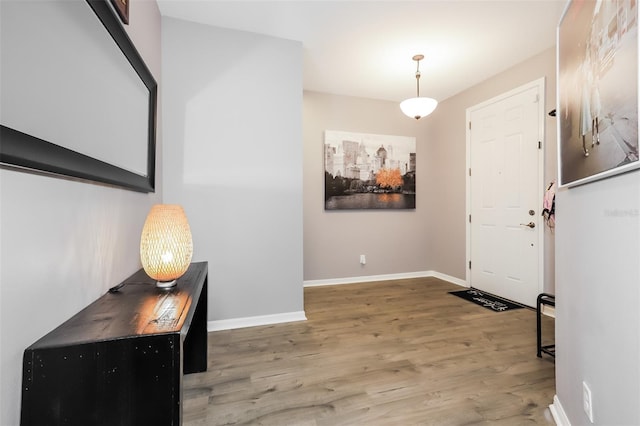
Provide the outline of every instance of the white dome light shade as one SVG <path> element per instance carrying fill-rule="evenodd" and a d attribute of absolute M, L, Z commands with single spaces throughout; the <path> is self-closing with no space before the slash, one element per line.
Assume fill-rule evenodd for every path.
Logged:
<path fill-rule="evenodd" d="M 415 98 L 410 98 L 400 103 L 400 107 L 403 113 L 409 117 L 414 118 L 417 120 L 430 114 L 435 110 L 438 104 L 436 100 L 432 98 L 422 97 L 413 97 Z"/>

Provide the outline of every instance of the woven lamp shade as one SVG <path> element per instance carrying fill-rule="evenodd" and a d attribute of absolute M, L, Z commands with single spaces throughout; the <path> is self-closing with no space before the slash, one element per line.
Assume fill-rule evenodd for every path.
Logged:
<path fill-rule="evenodd" d="M 146 219 L 141 236 L 140 249 L 141 263 L 146 273 L 152 278 L 158 280 L 158 287 L 169 287 L 175 285 L 174 281 L 185 273 L 191 262 L 193 250 L 192 237 L 188 221 L 183 209 L 180 205 L 158 204 L 152 207 Z"/>

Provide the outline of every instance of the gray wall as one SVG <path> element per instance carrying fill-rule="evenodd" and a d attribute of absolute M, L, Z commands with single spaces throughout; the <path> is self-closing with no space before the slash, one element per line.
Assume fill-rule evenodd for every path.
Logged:
<path fill-rule="evenodd" d="M 432 252 L 430 261 L 434 270 L 464 279 L 466 274 L 465 254 L 466 236 L 465 196 L 466 184 L 466 109 L 542 77 L 546 77 L 546 113 L 555 107 L 555 49 L 550 49 L 442 102 L 434 113 L 428 135 L 432 149 L 429 156 L 429 181 L 436 183 L 430 187 L 428 198 L 437 201 L 442 208 L 435 209 L 428 225 L 428 236 L 440 248 Z M 556 179 L 556 146 L 555 119 L 546 115 L 545 142 L 545 183 Z M 545 291 L 554 292 L 554 236 L 545 226 L 544 287 Z"/>
<path fill-rule="evenodd" d="M 209 320 L 225 320 L 303 311 L 302 229 L 302 47 L 300 43 L 244 32 L 229 30 L 163 17 L 163 102 L 165 143 L 164 148 L 164 202 L 182 204 L 189 219 L 194 239 L 194 260 L 209 261 Z"/>
<path fill-rule="evenodd" d="M 308 92 L 304 95 L 304 280 L 326 280 L 388 274 L 433 271 L 462 280 L 466 278 L 466 221 L 465 205 L 466 181 L 466 109 L 491 98 L 542 77 L 546 78 L 546 112 L 555 108 L 555 49 L 550 49 L 490 79 L 441 102 L 433 114 L 418 121 L 409 119 L 401 113 L 397 103 Z M 324 130 L 340 130 L 368 133 L 394 134 L 417 137 L 417 207 L 415 211 L 324 211 L 323 196 L 323 134 Z M 556 178 L 556 148 L 555 119 L 546 115 L 545 183 Z M 545 261 L 544 289 L 552 293 L 554 288 L 554 235 L 545 227 Z M 358 263 L 360 254 L 366 254 L 368 263 L 363 267 Z"/>
<path fill-rule="evenodd" d="M 429 152 L 427 139 L 423 135 L 432 118 L 427 117 L 420 120 L 410 119 L 401 112 L 398 103 L 325 94 L 306 91 L 304 98 L 304 281 L 333 279 L 425 271 L 429 270 L 431 243 L 427 234 L 427 225 L 435 205 L 425 196 L 428 187 L 427 170 Z M 324 211 L 324 130 L 334 130 L 365 133 L 416 137 L 417 164 L 416 169 L 416 186 L 417 194 L 415 210 L 362 210 Z M 367 264 L 363 267 L 359 263 L 359 254 L 366 254 Z"/>
<path fill-rule="evenodd" d="M 592 390 L 594 423 L 598 425 L 640 425 L 640 312 L 638 308 L 640 301 L 640 170 L 574 188 L 561 190 L 557 195 L 557 256 L 556 343 L 557 347 L 556 370 L 556 384 L 557 396 L 565 413 L 573 425 L 590 424 L 582 408 L 582 381 L 587 382 Z"/>
<path fill-rule="evenodd" d="M 24 349 L 100 296 L 110 287 L 116 284 L 140 268 L 139 253 L 139 238 L 141 229 L 150 206 L 161 199 L 161 186 L 155 194 L 142 194 L 95 184 L 4 169 L 0 169 L 0 228 L 1 232 L 0 267 L 0 425 L 17 425 L 19 420 L 22 362 L 22 356 Z M 130 11 L 131 23 L 127 28 L 134 42 L 157 80 L 160 80 L 160 15 L 155 1 L 149 2 L 132 2 Z M 161 181 L 163 168 L 159 164 L 156 177 Z M 21 41 L 2 39 L 3 45 Z M 78 67 L 87 58 L 78 57 Z M 62 98 L 58 100 L 62 109 L 66 99 Z M 162 137 L 159 131 L 158 144 L 162 147 Z M 46 16 L 34 16 L 33 19 L 46 19 Z M 0 2 L 0 14 L 4 2 Z"/>

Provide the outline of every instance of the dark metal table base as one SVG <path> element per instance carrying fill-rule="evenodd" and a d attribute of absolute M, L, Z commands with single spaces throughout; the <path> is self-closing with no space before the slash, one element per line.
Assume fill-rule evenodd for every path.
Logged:
<path fill-rule="evenodd" d="M 542 345 L 542 326 L 541 322 L 542 308 L 543 305 L 546 305 L 555 307 L 555 296 L 547 293 L 540 293 L 537 298 L 536 312 L 537 324 L 537 357 L 542 357 L 542 353 L 547 354 L 555 358 L 555 344 Z"/>

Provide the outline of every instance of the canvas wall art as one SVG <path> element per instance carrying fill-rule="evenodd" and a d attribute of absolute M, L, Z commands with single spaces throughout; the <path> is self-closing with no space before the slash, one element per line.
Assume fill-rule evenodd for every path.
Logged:
<path fill-rule="evenodd" d="M 384 209 L 415 209 L 416 203 L 416 141 L 414 137 L 369 134 L 326 130 L 324 141 L 325 203 L 325 210 Z"/>
<path fill-rule="evenodd" d="M 561 187 L 585 183 L 639 167 L 638 132 L 638 9 L 636 0 L 593 1 L 593 0 L 569 2 L 558 28 L 558 104 L 559 136 L 559 174 Z"/>

